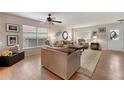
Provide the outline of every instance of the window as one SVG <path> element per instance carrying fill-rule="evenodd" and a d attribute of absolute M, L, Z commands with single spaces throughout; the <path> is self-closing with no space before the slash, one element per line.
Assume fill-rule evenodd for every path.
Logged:
<path fill-rule="evenodd" d="M 91 34 L 93 34 L 89 31 L 79 31 L 77 32 L 76 33 L 76 38 L 78 39 L 82 38 L 86 40 L 88 43 L 91 39 Z"/>
<path fill-rule="evenodd" d="M 25 48 L 36 47 L 37 45 L 37 40 L 36 31 L 36 27 L 31 26 L 23 25 L 23 48 Z"/>
<path fill-rule="evenodd" d="M 37 40 L 37 46 L 39 46 L 44 45 L 46 40 L 47 40 L 48 36 L 48 29 L 39 27 L 37 31 L 37 38 L 38 42 Z"/>
<path fill-rule="evenodd" d="M 48 31 L 47 33 L 47 28 L 36 27 L 34 26 L 23 25 L 23 48 L 31 48 L 40 46 L 44 45 L 44 41 L 47 39 Z"/>

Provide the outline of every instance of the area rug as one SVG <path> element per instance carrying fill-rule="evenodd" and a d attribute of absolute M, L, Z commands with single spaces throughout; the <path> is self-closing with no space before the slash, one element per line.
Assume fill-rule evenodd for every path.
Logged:
<path fill-rule="evenodd" d="M 95 70 L 96 66 L 99 61 L 101 55 L 101 51 L 94 50 L 88 49 L 89 50 L 84 50 L 84 52 L 82 54 L 81 59 L 80 68 L 77 72 L 85 75 L 89 77 L 93 76 L 92 75 Z"/>

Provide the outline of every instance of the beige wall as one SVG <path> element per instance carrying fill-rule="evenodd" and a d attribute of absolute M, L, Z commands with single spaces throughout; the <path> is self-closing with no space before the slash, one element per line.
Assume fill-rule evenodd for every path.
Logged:
<path fill-rule="evenodd" d="M 23 28 L 22 30 L 22 25 L 38 26 L 39 26 L 39 25 L 42 27 L 47 27 L 48 29 L 48 26 L 43 23 L 42 25 L 39 24 L 41 23 L 38 21 L 33 20 L 25 18 L 12 15 L 11 15 L 4 13 L 0 13 L 0 42 L 2 42 L 2 44 L 0 44 L 0 50 L 4 50 L 8 47 L 7 44 L 7 35 L 18 35 L 19 37 L 19 44 L 22 50 L 22 42 L 23 44 L 22 40 L 23 42 L 22 38 L 23 34 L 22 32 Z M 6 32 L 6 29 L 5 24 L 7 23 L 18 24 L 20 27 L 20 32 L 18 33 Z M 63 29 L 63 27 L 55 25 L 51 27 L 50 33 L 57 33 L 55 32 L 59 31 Z M 37 49 L 34 48 L 32 49 L 24 50 L 28 53 L 26 53 L 27 55 L 33 53 L 35 54 L 41 51 L 37 50 L 41 48 L 35 48 Z"/>

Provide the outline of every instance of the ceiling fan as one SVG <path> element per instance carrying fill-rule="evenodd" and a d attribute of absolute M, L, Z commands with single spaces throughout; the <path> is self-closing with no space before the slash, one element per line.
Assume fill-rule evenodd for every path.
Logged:
<path fill-rule="evenodd" d="M 61 21 L 53 20 L 55 19 L 51 17 L 51 14 L 48 14 L 47 21 L 50 22 L 62 23 L 62 21 Z"/>
<path fill-rule="evenodd" d="M 48 14 L 48 17 L 44 20 L 50 24 L 58 23 L 62 23 L 62 21 L 56 20 L 54 19 L 56 18 L 51 17 L 51 14 Z"/>

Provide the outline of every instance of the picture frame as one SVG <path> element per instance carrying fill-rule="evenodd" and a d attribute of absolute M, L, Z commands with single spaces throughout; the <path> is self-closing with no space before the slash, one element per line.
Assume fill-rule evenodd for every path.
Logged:
<path fill-rule="evenodd" d="M 7 44 L 8 46 L 12 46 L 18 44 L 18 35 L 8 35 L 7 38 Z"/>
<path fill-rule="evenodd" d="M 106 27 L 102 27 L 98 29 L 99 33 L 106 33 Z"/>
<path fill-rule="evenodd" d="M 6 31 L 9 32 L 17 32 L 15 33 L 19 32 L 19 26 L 20 25 L 16 24 L 7 23 L 6 26 Z"/>
<path fill-rule="evenodd" d="M 110 40 L 119 40 L 119 30 L 110 30 Z"/>
<path fill-rule="evenodd" d="M 68 39 L 68 32 L 66 31 L 65 30 L 62 34 L 63 39 L 66 40 Z"/>
<path fill-rule="evenodd" d="M 97 36 L 97 31 L 93 31 L 92 34 L 92 36 Z"/>

